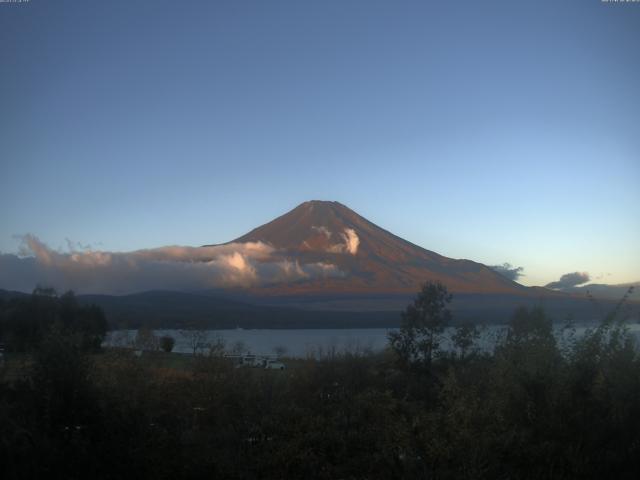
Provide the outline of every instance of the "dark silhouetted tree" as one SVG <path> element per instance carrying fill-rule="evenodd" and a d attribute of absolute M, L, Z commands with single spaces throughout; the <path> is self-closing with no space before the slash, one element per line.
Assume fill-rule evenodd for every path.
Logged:
<path fill-rule="evenodd" d="M 152 330 L 148 328 L 144 327 L 139 329 L 136 334 L 135 343 L 136 348 L 146 351 L 153 351 L 158 349 L 158 339 Z"/>
<path fill-rule="evenodd" d="M 107 322 L 103 311 L 95 305 L 85 305 L 79 304 L 74 294 L 70 291 L 58 297 L 54 289 L 41 287 L 37 287 L 31 296 L 13 298 L 7 301 L 0 316 L 0 330 L 9 350 L 14 351 L 30 351 L 35 349 L 43 340 L 54 326 L 58 329 L 60 334 L 78 336 L 78 346 L 84 351 L 96 351 L 100 349 L 107 330 Z"/>
<path fill-rule="evenodd" d="M 462 361 L 471 352 L 480 335 L 480 332 L 476 326 L 470 323 L 466 323 L 457 327 L 455 332 L 452 336 L 451 339 L 458 352 L 459 357 Z"/>
<path fill-rule="evenodd" d="M 396 352 L 403 366 L 407 367 L 420 364 L 430 368 L 434 355 L 438 352 L 444 330 L 451 320 L 451 314 L 447 306 L 451 302 L 452 296 L 443 284 L 429 281 L 424 284 L 414 301 L 406 309 L 402 314 L 402 321 L 400 330 L 396 332 L 391 332 L 388 337 L 391 348 Z"/>
<path fill-rule="evenodd" d="M 171 336 L 165 335 L 160 338 L 160 346 L 162 350 L 168 353 L 172 351 L 174 347 L 175 343 L 175 339 Z"/>
<path fill-rule="evenodd" d="M 208 331 L 196 328 L 191 329 L 183 330 L 180 331 L 181 336 L 186 339 L 191 349 L 194 356 L 200 351 L 201 352 L 209 346 L 206 342 L 207 338 L 207 332 Z"/>

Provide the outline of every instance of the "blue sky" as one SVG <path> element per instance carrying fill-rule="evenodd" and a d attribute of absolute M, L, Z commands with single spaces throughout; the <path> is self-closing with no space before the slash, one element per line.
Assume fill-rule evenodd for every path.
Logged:
<path fill-rule="evenodd" d="M 0 4 L 0 252 L 17 252 L 16 235 L 31 233 L 53 248 L 66 248 L 66 238 L 99 249 L 121 251 L 166 245 L 197 245 L 228 241 L 309 199 L 338 200 L 379 225 L 415 243 L 448 256 L 494 264 L 507 262 L 524 267 L 523 284 L 545 284 L 570 271 L 588 271 L 595 281 L 613 283 L 640 279 L 640 4 L 609 4 L 598 0 L 514 2 L 338 1 L 32 1 L 20 4 Z"/>

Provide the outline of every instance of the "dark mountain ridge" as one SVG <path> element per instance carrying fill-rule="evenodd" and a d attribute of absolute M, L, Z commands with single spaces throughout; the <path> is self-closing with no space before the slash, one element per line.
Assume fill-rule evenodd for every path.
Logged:
<path fill-rule="evenodd" d="M 342 296 L 275 298 L 268 304 L 252 304 L 238 299 L 203 294 L 166 291 L 150 291 L 135 294 L 118 296 L 106 295 L 77 295 L 78 301 L 83 304 L 96 304 L 104 310 L 111 329 L 136 328 L 143 326 L 156 329 L 187 328 L 218 329 L 253 328 L 392 328 L 400 325 L 400 313 L 411 299 L 411 296 L 382 296 L 376 299 L 369 296 L 346 297 Z M 451 307 L 455 323 L 467 321 L 484 324 L 498 324 L 507 322 L 516 307 L 520 305 L 531 306 L 542 305 L 555 321 L 564 321 L 569 315 L 580 323 L 596 322 L 615 306 L 615 301 L 605 299 L 599 302 L 598 308 L 585 299 L 566 298 L 538 299 L 531 297 L 514 297 L 509 295 L 455 294 Z M 0 290 L 0 300 L 9 301 L 13 298 L 28 298 L 26 293 Z M 633 322 L 640 309 L 640 302 L 629 302 Z"/>

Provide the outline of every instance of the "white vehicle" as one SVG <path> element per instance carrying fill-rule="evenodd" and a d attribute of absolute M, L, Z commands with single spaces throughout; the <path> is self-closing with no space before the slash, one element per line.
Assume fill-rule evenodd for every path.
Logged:
<path fill-rule="evenodd" d="M 278 360 L 267 360 L 267 362 L 264 368 L 267 369 L 285 370 L 285 364 Z"/>
<path fill-rule="evenodd" d="M 264 361 L 260 356 L 252 354 L 246 354 L 240 358 L 240 364 L 244 366 L 255 367 L 259 367 L 263 366 Z"/>
<path fill-rule="evenodd" d="M 225 357 L 233 361 L 236 367 L 236 368 L 249 367 L 270 369 L 283 370 L 285 369 L 285 365 L 274 356 L 268 355 L 257 355 L 248 353 L 246 354 L 226 354 Z"/>

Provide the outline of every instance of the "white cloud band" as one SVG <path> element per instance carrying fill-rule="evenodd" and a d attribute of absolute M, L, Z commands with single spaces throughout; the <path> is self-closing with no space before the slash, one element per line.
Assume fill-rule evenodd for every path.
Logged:
<path fill-rule="evenodd" d="M 320 277 L 341 276 L 342 272 L 334 265 L 321 263 L 301 264 L 296 260 L 285 258 L 271 246 L 261 242 L 236 243 L 206 247 L 194 247 L 172 246 L 128 252 L 113 252 L 92 250 L 60 252 L 51 249 L 33 235 L 24 235 L 18 255 L 0 253 L 0 288 L 29 291 L 37 284 L 52 286 L 62 291 L 72 289 L 79 293 L 94 293 L 119 294 L 158 289 L 188 291 L 229 287 L 247 287 L 289 281 L 297 281 Z"/>

